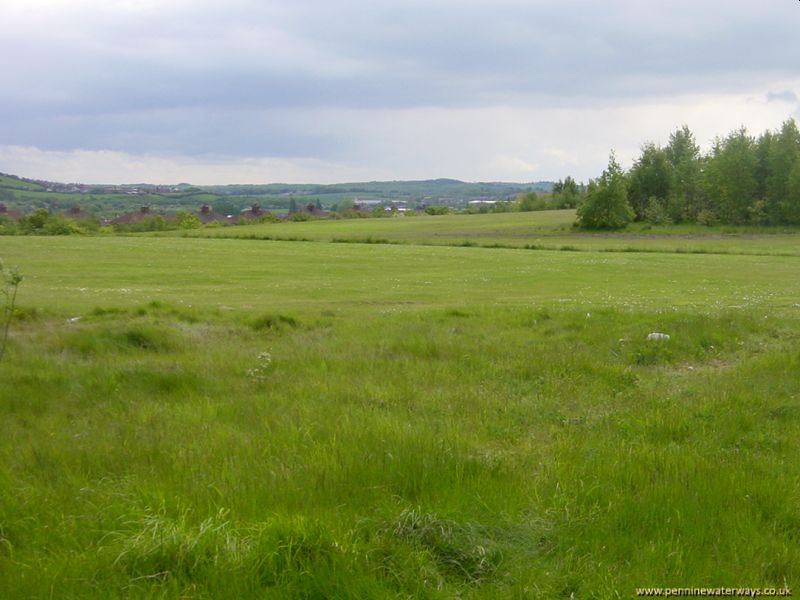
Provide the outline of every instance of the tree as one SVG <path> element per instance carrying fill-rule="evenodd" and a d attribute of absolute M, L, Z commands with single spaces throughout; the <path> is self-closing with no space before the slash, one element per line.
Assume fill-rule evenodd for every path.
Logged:
<path fill-rule="evenodd" d="M 580 190 L 578 185 L 571 176 L 567 176 L 564 180 L 560 180 L 553 185 L 553 206 L 556 208 L 576 208 L 580 199 Z"/>
<path fill-rule="evenodd" d="M 768 130 L 763 133 L 757 140 L 755 151 L 757 164 L 755 173 L 756 181 L 756 189 L 755 194 L 757 198 L 762 199 L 766 198 L 766 184 L 769 172 L 769 160 L 774 134 Z"/>
<path fill-rule="evenodd" d="M 577 211 L 578 225 L 588 229 L 618 229 L 626 226 L 634 217 L 634 212 L 628 201 L 626 178 L 612 151 L 608 166 L 596 181 L 591 181 L 588 188 L 586 198 Z"/>
<path fill-rule="evenodd" d="M 787 198 L 785 219 L 787 224 L 800 225 L 800 156 L 796 161 L 789 175 L 787 186 Z"/>
<path fill-rule="evenodd" d="M 517 210 L 521 212 L 525 212 L 539 210 L 544 210 L 545 204 L 543 200 L 539 199 L 535 191 L 530 191 L 520 194 L 517 198 Z M 501 210 L 496 212 L 505 212 Z"/>
<path fill-rule="evenodd" d="M 780 132 L 772 136 L 772 142 L 767 153 L 765 191 L 764 197 L 766 204 L 766 211 L 772 223 L 785 223 L 789 221 L 793 203 L 790 196 L 789 183 L 792 171 L 800 156 L 800 133 L 794 120 L 790 119 L 782 124 Z"/>
<path fill-rule="evenodd" d="M 702 163 L 700 155 L 700 150 L 690 129 L 685 125 L 671 134 L 668 145 L 663 150 L 670 169 L 669 195 L 667 199 L 666 208 L 671 219 L 676 222 L 695 220 L 699 212 L 705 208 L 702 195 L 701 182 Z"/>
<path fill-rule="evenodd" d="M 636 220 L 645 220 L 648 211 L 653 203 L 653 199 L 662 206 L 666 206 L 670 194 L 672 177 L 671 168 L 664 150 L 651 142 L 643 146 L 641 156 L 634 164 L 628 176 L 628 199 L 635 213 Z"/>
<path fill-rule="evenodd" d="M 757 160 L 755 139 L 748 135 L 746 128 L 742 127 L 723 140 L 716 139 L 706 168 L 705 179 L 707 192 L 713 211 L 722 223 L 743 224 L 753 221 L 753 208 L 758 198 L 756 197 L 757 183 L 756 176 Z"/>

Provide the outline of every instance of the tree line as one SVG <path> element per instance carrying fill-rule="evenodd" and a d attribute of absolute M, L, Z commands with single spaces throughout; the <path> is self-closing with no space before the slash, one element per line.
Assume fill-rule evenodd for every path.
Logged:
<path fill-rule="evenodd" d="M 611 229 L 623 227 L 633 220 L 657 224 L 682 223 L 749 225 L 800 225 L 800 133 L 794 119 L 789 119 L 776 131 L 766 131 L 755 138 L 743 126 L 723 138 L 717 137 L 708 152 L 702 153 L 689 127 L 683 126 L 672 133 L 665 147 L 651 143 L 643 144 L 641 154 L 627 173 L 621 168 L 612 152 L 608 166 L 597 179 L 590 181 L 577 212 L 577 225 L 591 229 Z"/>

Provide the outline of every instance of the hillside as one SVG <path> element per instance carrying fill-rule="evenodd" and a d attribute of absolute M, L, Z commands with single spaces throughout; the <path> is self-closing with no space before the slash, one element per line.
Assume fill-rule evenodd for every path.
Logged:
<path fill-rule="evenodd" d="M 0 174 L 0 201 L 23 214 L 40 207 L 60 212 L 76 205 L 101 217 L 113 217 L 147 204 L 158 211 L 196 210 L 200 204 L 210 204 L 218 212 L 230 214 L 256 203 L 266 210 L 284 211 L 289 209 L 293 201 L 298 204 L 318 203 L 326 209 L 333 208 L 344 202 L 402 203 L 410 207 L 432 204 L 444 204 L 450 206 L 461 206 L 472 200 L 500 200 L 512 198 L 522 191 L 550 191 L 553 182 L 515 183 L 471 183 L 450 179 L 440 179 L 421 181 L 359 182 L 326 185 L 306 184 L 287 184 L 196 186 L 185 184 L 165 186 L 147 184 L 109 185 L 51 182 L 25 179 L 7 174 Z"/>

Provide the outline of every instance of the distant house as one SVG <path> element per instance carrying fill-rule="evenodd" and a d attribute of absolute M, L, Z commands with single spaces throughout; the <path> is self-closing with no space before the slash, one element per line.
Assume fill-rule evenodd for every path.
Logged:
<path fill-rule="evenodd" d="M 0 219 L 18 220 L 21 216 L 18 212 L 14 211 L 10 211 L 5 204 L 0 203 Z"/>
<path fill-rule="evenodd" d="M 196 214 L 198 218 L 201 223 L 205 224 L 213 222 L 220 221 L 224 222 L 230 219 L 225 215 L 220 214 L 213 211 L 210 206 L 204 204 L 200 208 Z"/>
<path fill-rule="evenodd" d="M 317 204 L 313 203 L 308 203 L 305 207 L 305 212 L 311 215 L 318 217 L 324 217 L 329 215 L 329 212 L 321 208 Z"/>
<path fill-rule="evenodd" d="M 111 224 L 131 224 L 156 215 L 152 213 L 150 207 L 146 206 L 143 206 L 137 211 L 124 214 L 110 221 Z"/>
<path fill-rule="evenodd" d="M 263 217 L 266 213 L 261 209 L 259 204 L 255 203 L 249 208 L 241 211 L 238 216 L 239 219 L 254 220 Z"/>
<path fill-rule="evenodd" d="M 382 201 L 378 200 L 364 200 L 357 198 L 353 199 L 352 209 L 350 209 L 354 212 L 363 212 L 370 211 L 382 205 Z"/>

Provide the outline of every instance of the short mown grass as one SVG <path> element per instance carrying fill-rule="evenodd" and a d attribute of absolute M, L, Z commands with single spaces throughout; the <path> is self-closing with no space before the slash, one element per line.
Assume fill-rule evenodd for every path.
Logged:
<path fill-rule="evenodd" d="M 693 224 L 652 226 L 645 223 L 630 224 L 625 230 L 612 232 L 591 232 L 574 229 L 575 210 L 551 210 L 523 213 L 461 214 L 373 219 L 313 220 L 302 222 L 280 222 L 185 231 L 160 232 L 152 235 L 165 236 L 235 238 L 254 240 L 299 241 L 375 244 L 410 244 L 494 248 L 514 248 L 536 250 L 634 252 L 673 252 L 682 253 L 779 255 L 800 256 L 800 248 L 796 241 L 798 229 L 789 227 L 721 226 L 709 227 Z"/>

